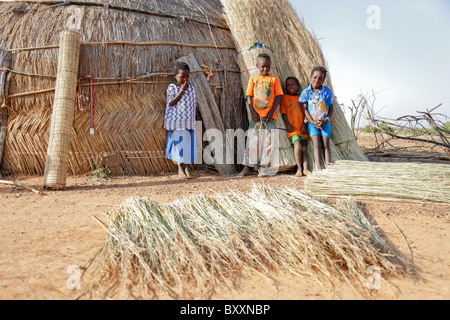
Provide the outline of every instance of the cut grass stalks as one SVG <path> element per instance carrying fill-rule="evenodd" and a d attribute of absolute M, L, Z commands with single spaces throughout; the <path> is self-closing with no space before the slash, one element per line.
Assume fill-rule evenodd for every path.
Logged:
<path fill-rule="evenodd" d="M 266 186 L 255 186 L 249 194 L 233 191 L 227 194 L 217 194 L 213 196 L 197 195 L 168 204 L 159 204 L 145 198 L 129 198 L 117 209 L 108 214 L 108 236 L 98 265 L 103 272 L 103 278 L 123 284 L 123 288 L 139 288 L 139 292 L 163 292 L 175 298 L 194 294 L 204 296 L 212 292 L 219 284 L 232 289 L 239 274 L 256 273 L 272 279 L 275 274 L 283 272 L 313 279 L 326 288 L 333 286 L 333 280 L 345 280 L 356 288 L 364 290 L 368 267 L 375 265 L 381 268 L 384 277 L 402 274 L 401 262 L 378 234 L 375 228 L 356 205 L 346 200 L 335 208 L 295 190 L 287 188 L 279 189 Z"/>
<path fill-rule="evenodd" d="M 450 166 L 443 164 L 421 163 L 390 163 L 345 161 L 337 161 L 325 170 L 313 172 L 306 180 L 305 187 L 306 192 L 321 196 L 352 196 L 358 198 L 371 198 L 375 199 L 450 204 L 450 188 L 448 182 L 450 178 Z"/>

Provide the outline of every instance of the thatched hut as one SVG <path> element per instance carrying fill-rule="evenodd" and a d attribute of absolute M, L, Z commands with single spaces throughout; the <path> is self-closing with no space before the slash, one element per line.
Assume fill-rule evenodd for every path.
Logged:
<path fill-rule="evenodd" d="M 176 166 L 164 157 L 166 133 L 163 127 L 166 87 L 173 79 L 173 65 L 177 59 L 194 56 L 207 80 L 207 97 L 213 97 L 223 129 L 248 129 L 248 119 L 241 84 L 253 62 L 241 63 L 249 51 L 244 50 L 259 41 L 271 46 L 270 52 L 278 62 L 278 73 L 283 83 L 286 76 L 294 75 L 299 78 L 303 87 L 307 85 L 309 72 L 314 64 L 326 64 L 317 42 L 300 21 L 286 0 L 264 6 L 260 0 L 247 1 L 242 5 L 241 1 L 172 0 L 168 1 L 146 0 L 80 0 L 61 2 L 50 0 L 32 1 L 0 0 L 0 49 L 4 49 L 13 57 L 7 72 L 7 98 L 1 111 L 8 114 L 7 122 L 2 115 L 2 131 L 7 127 L 2 159 L 0 169 L 12 172 L 42 175 L 45 171 L 57 74 L 59 39 L 61 32 L 68 29 L 77 31 L 82 39 L 78 76 L 80 80 L 85 108 L 81 111 L 75 104 L 68 168 L 69 174 L 85 173 L 106 166 L 117 174 L 150 174 L 173 171 Z M 332 155 L 335 160 L 366 160 L 339 109 L 333 123 L 335 129 L 332 138 Z M 275 28 L 280 36 L 276 36 L 264 29 L 271 25 L 272 21 L 284 21 Z M 296 29 L 293 40 L 279 29 Z M 290 144 L 279 148 L 287 155 L 292 153 Z M 94 77 L 93 85 L 82 77 L 86 75 Z M 258 16 L 250 25 L 247 17 Z M 89 98 L 89 89 L 94 90 L 93 100 Z M 287 167 L 296 165 L 291 158 Z M 94 113 L 90 112 L 89 105 L 92 101 Z M 90 129 L 94 125 L 96 134 L 91 134 Z M 226 20 L 222 2 L 227 10 Z M 271 18 L 282 15 L 280 19 Z"/>
<path fill-rule="evenodd" d="M 112 0 L 81 0 L 62 3 L 42 1 L 0 1 L 0 47 L 12 53 L 12 61 L 8 74 L 8 97 L 5 106 L 8 111 L 7 131 L 1 168 L 12 172 L 43 175 L 45 168 L 57 70 L 59 37 L 61 32 L 68 29 L 76 30 L 82 37 L 79 71 L 80 80 L 85 74 L 94 77 L 94 92 L 93 111 L 95 134 L 90 134 L 91 118 L 88 80 L 82 82 L 85 109 L 81 110 L 75 105 L 69 161 L 69 174 L 85 173 L 106 165 L 119 174 L 150 174 L 173 171 L 176 167 L 164 157 L 166 133 L 163 129 L 166 87 L 173 79 L 173 65 L 177 59 L 193 54 L 204 70 L 213 93 L 225 128 L 244 128 L 248 125 L 240 84 L 240 73 L 236 60 L 237 53 L 231 33 L 223 17 L 220 1 L 184 0 L 159 1 L 153 0 L 126 1 Z"/>

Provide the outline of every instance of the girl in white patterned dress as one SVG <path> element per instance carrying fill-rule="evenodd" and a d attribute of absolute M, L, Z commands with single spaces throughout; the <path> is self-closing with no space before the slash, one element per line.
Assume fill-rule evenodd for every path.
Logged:
<path fill-rule="evenodd" d="M 190 169 L 190 165 L 195 163 L 196 150 L 195 127 L 195 123 L 197 108 L 197 99 L 194 87 L 189 83 L 190 69 L 188 65 L 184 63 L 177 63 L 175 75 L 176 82 L 169 85 L 167 89 L 167 97 L 164 128 L 168 131 L 166 144 L 165 157 L 175 162 L 178 166 L 178 173 L 180 178 L 184 179 L 189 178 L 193 178 L 193 174 Z"/>

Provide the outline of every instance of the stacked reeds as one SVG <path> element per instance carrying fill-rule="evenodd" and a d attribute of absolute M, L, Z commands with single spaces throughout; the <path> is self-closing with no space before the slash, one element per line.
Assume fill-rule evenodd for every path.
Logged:
<path fill-rule="evenodd" d="M 278 272 L 287 272 L 298 276 L 311 278 L 324 285 L 337 278 L 344 279 L 356 287 L 364 286 L 367 279 L 366 272 L 369 266 L 379 266 L 383 273 L 383 278 L 400 273 L 399 262 L 371 223 L 354 203 L 345 202 L 335 208 L 295 190 L 287 188 L 281 189 L 264 186 L 255 186 L 250 193 L 233 192 L 211 196 L 197 195 L 168 204 L 160 204 L 144 198 L 129 198 L 117 209 L 108 214 L 107 240 L 102 252 L 99 266 L 104 272 L 105 279 L 124 287 L 130 286 L 145 291 L 164 292 L 178 298 L 184 293 L 200 293 L 205 294 L 218 285 L 233 287 L 234 277 L 238 271 L 253 272 L 272 278 Z"/>
<path fill-rule="evenodd" d="M 357 198 L 371 198 L 375 199 L 438 203 L 450 204 L 450 189 L 448 183 L 450 179 L 450 166 L 443 164 L 421 163 L 392 163 L 372 162 L 338 161 L 325 170 L 315 172 L 308 177 L 305 183 L 306 192 L 319 196 L 336 196 L 340 197 L 351 196 Z"/>
<path fill-rule="evenodd" d="M 246 1 L 234 0 L 222 0 L 227 17 L 229 27 L 233 34 L 239 55 L 239 60 L 242 70 L 254 69 L 255 63 L 254 58 L 261 49 L 273 56 L 276 62 L 277 73 L 282 83 L 290 76 L 298 77 L 302 88 L 306 88 L 309 84 L 311 70 L 316 66 L 326 66 L 326 62 L 317 40 L 305 27 L 287 0 L 273 1 L 250 0 Z M 355 138 L 350 129 L 343 113 L 336 99 L 334 100 L 335 112 L 331 120 L 332 130 L 331 148 L 333 160 L 348 160 L 367 161 L 366 157 L 357 144 Z M 268 47 L 256 50 L 249 48 L 257 42 Z M 333 90 L 329 76 L 325 84 Z M 247 79 L 244 72 L 243 80 Z M 309 152 L 311 158 L 313 152 Z"/>
<path fill-rule="evenodd" d="M 44 187 L 59 189 L 65 187 L 67 172 L 68 174 L 68 161 L 70 150 L 72 130 L 72 125 L 74 118 L 74 106 L 76 102 L 76 91 L 78 80 L 78 70 L 80 54 L 81 41 L 81 37 L 77 32 L 65 31 L 61 35 L 58 65 L 58 71 L 51 125 L 48 151 L 44 176 Z"/>

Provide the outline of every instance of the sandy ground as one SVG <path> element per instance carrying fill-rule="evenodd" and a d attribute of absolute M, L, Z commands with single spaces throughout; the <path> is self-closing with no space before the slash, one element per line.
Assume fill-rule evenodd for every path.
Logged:
<path fill-rule="evenodd" d="M 76 299 L 81 291 L 73 288 L 74 267 L 84 268 L 102 247 L 105 240 L 105 231 L 93 217 L 104 218 L 103 214 L 130 197 L 146 196 L 160 202 L 168 202 L 197 193 L 225 192 L 229 189 L 250 190 L 253 183 L 264 183 L 269 185 L 302 189 L 305 178 L 294 178 L 292 173 L 283 173 L 269 178 L 260 178 L 254 175 L 239 179 L 224 178 L 205 171 L 196 171 L 197 178 L 187 181 L 180 181 L 176 175 L 165 175 L 149 177 L 118 177 L 97 182 L 90 176 L 68 177 L 66 190 L 60 191 L 44 190 L 41 196 L 22 188 L 0 184 L 0 231 L 0 299 L 14 300 L 23 299 L 31 300 L 40 299 Z M 231 290 L 219 287 L 210 298 L 215 299 L 313 300 L 320 299 L 450 299 L 450 205 L 420 204 L 371 200 L 363 202 L 365 212 L 373 217 L 384 233 L 400 252 L 410 259 L 415 275 L 392 279 L 383 279 L 379 288 L 370 290 L 368 295 L 363 296 L 355 291 L 349 284 L 336 282 L 334 290 L 326 290 L 310 280 L 286 274 L 274 274 L 279 284 L 275 287 L 265 279 L 252 275 L 241 281 L 236 289 Z M 29 186 L 42 190 L 42 177 L 22 177 L 15 177 Z M 134 299 L 125 293 L 114 294 L 99 292 L 92 297 L 96 299 Z M 81 289 L 88 287 L 89 270 L 81 280 Z"/>

